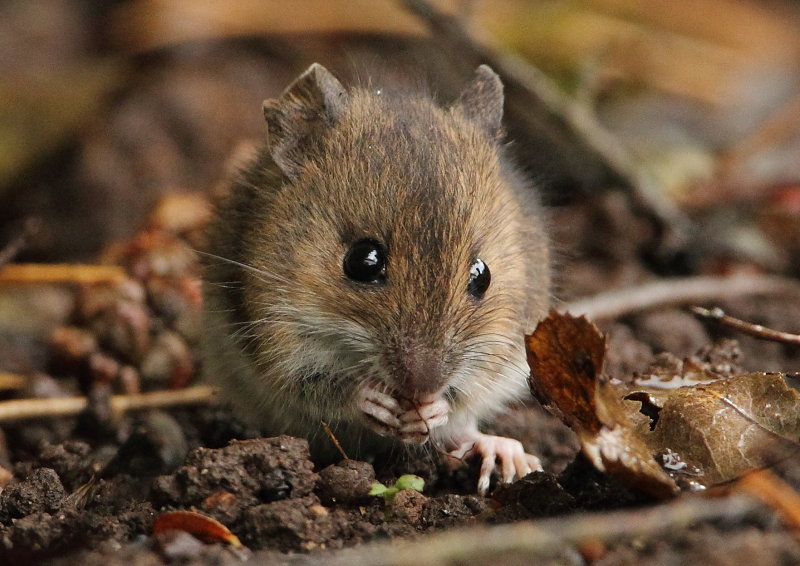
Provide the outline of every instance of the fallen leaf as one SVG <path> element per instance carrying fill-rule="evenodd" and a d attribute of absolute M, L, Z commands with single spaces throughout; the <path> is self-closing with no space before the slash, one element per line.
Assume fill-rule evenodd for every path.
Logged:
<path fill-rule="evenodd" d="M 162 513 L 155 519 L 152 529 L 154 534 L 172 530 L 178 530 L 187 532 L 197 538 L 206 542 L 224 542 L 236 547 L 242 546 L 241 542 L 230 530 L 217 520 L 197 512 L 191 511 L 171 511 Z"/>
<path fill-rule="evenodd" d="M 665 400 L 652 433 L 645 438 L 654 451 L 662 452 L 669 448 L 679 455 L 697 481 L 707 487 L 736 478 L 748 470 L 770 464 L 770 456 L 778 452 L 800 451 L 800 394 L 788 386 L 783 374 L 755 372 L 719 380 L 713 383 L 675 389 Z"/>
<path fill-rule="evenodd" d="M 618 388 L 600 376 L 605 352 L 605 337 L 585 317 L 575 318 L 567 314 L 552 313 L 539 325 L 533 335 L 526 337 L 529 364 L 531 368 L 531 387 L 536 397 L 578 434 L 583 453 L 599 470 L 608 472 L 632 487 L 657 498 L 667 498 L 678 493 L 678 487 L 652 456 L 650 448 L 636 432 L 641 429 L 644 415 L 626 405 Z"/>
<path fill-rule="evenodd" d="M 608 472 L 637 490 L 658 497 L 675 495 L 680 488 L 703 489 L 739 477 L 748 471 L 769 464 L 770 454 L 800 452 L 800 393 L 786 384 L 786 375 L 775 373 L 750 373 L 733 376 L 715 371 L 711 360 L 691 358 L 676 366 L 673 375 L 666 370 L 637 380 L 630 387 L 610 380 L 601 374 L 605 345 L 604 336 L 584 317 L 579 318 L 552 312 L 526 340 L 531 371 L 531 389 L 540 401 L 578 434 L 584 455 L 600 470 Z"/>

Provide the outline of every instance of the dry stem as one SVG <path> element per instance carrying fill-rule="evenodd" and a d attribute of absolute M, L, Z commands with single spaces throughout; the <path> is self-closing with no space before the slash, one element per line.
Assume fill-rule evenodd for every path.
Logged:
<path fill-rule="evenodd" d="M 456 564 L 488 565 L 533 563 L 558 554 L 588 541 L 598 541 L 609 543 L 641 537 L 656 538 L 660 535 L 681 530 L 701 522 L 718 520 L 737 521 L 756 513 L 763 508 L 758 502 L 748 497 L 736 496 L 712 500 L 693 496 L 680 498 L 673 503 L 642 509 L 568 516 L 568 517 L 451 531 L 428 536 L 423 540 L 401 543 L 379 543 L 340 552 L 324 558 L 324 564 L 332 566 L 359 566 L 363 565 L 384 566 L 442 566 Z M 292 563 L 297 566 L 319 564 L 319 558 L 311 556 Z"/>
<path fill-rule="evenodd" d="M 693 313 L 704 318 L 713 319 L 725 325 L 747 334 L 763 340 L 780 342 L 792 344 L 800 344 L 800 335 L 791 333 L 774 330 L 763 326 L 745 321 L 728 315 L 720 308 L 707 309 L 696 306 L 689 308 Z"/>
<path fill-rule="evenodd" d="M 10 264 L 0 269 L 0 284 L 30 284 L 53 283 L 79 283 L 83 284 L 96 283 L 116 283 L 126 279 L 126 274 L 123 268 L 118 266 L 75 264 Z"/>
<path fill-rule="evenodd" d="M 788 293 L 800 294 L 800 284 L 796 281 L 776 276 L 743 275 L 726 278 L 703 276 L 669 279 L 644 284 L 640 286 L 613 290 L 565 304 L 558 309 L 563 312 L 568 312 L 576 316 L 585 315 L 594 320 L 611 319 L 653 308 L 684 303 L 711 301 L 720 301 L 741 296 Z"/>
<path fill-rule="evenodd" d="M 127 395 L 116 395 L 112 397 L 110 403 L 113 411 L 120 413 L 139 409 L 158 408 L 208 403 L 214 399 L 215 393 L 214 388 L 207 386 L 195 386 L 178 390 L 158 391 Z M 69 397 L 67 398 L 22 399 L 0 402 L 0 423 L 7 422 L 13 422 L 37 418 L 74 416 L 86 408 L 89 402 L 86 397 Z"/>
<path fill-rule="evenodd" d="M 331 441 L 334 446 L 345 460 L 349 460 L 350 459 L 331 429 L 328 423 L 321 421 L 321 425 Z"/>
<path fill-rule="evenodd" d="M 5 390 L 17 390 L 22 389 L 27 385 L 29 380 L 24 376 L 18 374 L 0 371 L 0 391 Z"/>

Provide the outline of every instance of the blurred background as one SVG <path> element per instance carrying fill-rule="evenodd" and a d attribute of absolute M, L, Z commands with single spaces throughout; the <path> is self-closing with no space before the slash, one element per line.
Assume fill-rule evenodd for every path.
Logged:
<path fill-rule="evenodd" d="M 323 63 L 347 84 L 380 76 L 382 81 L 425 81 L 444 102 L 452 98 L 481 61 L 499 66 L 507 91 L 506 122 L 519 163 L 543 189 L 547 201 L 557 207 L 621 188 L 659 221 L 658 238 L 689 219 L 694 236 L 704 233 L 773 270 L 797 272 L 791 263 L 799 244 L 800 180 L 800 5 L 793 2 L 754 0 L 698 0 L 692 3 L 658 0 L 437 0 L 433 2 L 377 0 L 136 0 L 105 2 L 94 0 L 6 0 L 0 8 L 0 242 L 11 239 L 26 218 L 37 217 L 41 229 L 19 259 L 46 261 L 89 261 L 110 241 L 132 235 L 156 200 L 164 194 L 207 191 L 220 181 L 242 144 L 263 140 L 262 99 L 275 96 L 312 61 Z M 684 237 L 655 269 L 697 271 L 685 266 L 689 240 Z M 555 212 L 556 223 L 587 227 Z"/>

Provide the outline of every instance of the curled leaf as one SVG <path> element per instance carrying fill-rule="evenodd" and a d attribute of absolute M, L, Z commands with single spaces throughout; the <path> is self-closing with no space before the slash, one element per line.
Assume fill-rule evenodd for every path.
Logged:
<path fill-rule="evenodd" d="M 605 338 L 594 325 L 585 318 L 552 312 L 537 328 L 534 334 L 526 337 L 529 364 L 531 368 L 531 388 L 538 399 L 578 434 L 583 452 L 594 466 L 617 477 L 632 487 L 657 498 L 665 498 L 675 495 L 678 489 L 676 484 L 654 459 L 648 446 L 636 433 L 641 415 L 626 404 L 617 388 L 601 376 L 602 365 L 605 352 Z"/>
<path fill-rule="evenodd" d="M 210 543 L 223 542 L 235 547 L 242 546 L 240 540 L 224 525 L 215 519 L 193 511 L 171 511 L 162 513 L 155 519 L 152 528 L 154 534 L 170 530 L 179 530 L 187 532 L 199 539 Z"/>
<path fill-rule="evenodd" d="M 586 319 L 552 312 L 526 340 L 532 376 L 531 387 L 536 396 L 578 434 L 584 454 L 600 471 L 606 471 L 636 489 L 657 497 L 667 497 L 678 492 L 678 484 L 693 489 L 708 487 L 739 477 L 749 470 L 769 464 L 774 454 L 800 454 L 800 393 L 786 384 L 787 375 L 775 373 L 722 374 L 714 371 L 700 359 L 688 360 L 676 367 L 672 375 L 665 370 L 647 379 L 639 379 L 631 386 L 613 382 L 601 375 L 605 344 L 604 336 Z"/>

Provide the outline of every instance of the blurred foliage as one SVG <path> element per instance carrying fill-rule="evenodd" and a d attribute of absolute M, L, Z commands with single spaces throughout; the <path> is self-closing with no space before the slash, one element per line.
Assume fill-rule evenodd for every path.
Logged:
<path fill-rule="evenodd" d="M 456 92 L 463 79 L 453 58 L 439 50 L 426 25 L 396 0 L 227 0 L 129 0 L 109 4 L 80 0 L 43 0 L 35 2 L 12 1 L 0 4 L 0 168 L 0 223 L 34 214 L 68 217 L 65 230 L 42 235 L 52 248 L 83 228 L 97 235 L 92 243 L 74 243 L 73 250 L 99 249 L 100 239 L 130 233 L 149 202 L 168 191 L 206 189 L 225 171 L 225 160 L 239 141 L 259 134 L 259 100 L 277 94 L 295 74 L 316 59 L 343 75 L 368 76 L 371 68 L 390 75 L 403 67 L 419 74 L 439 93 Z M 432 0 L 431 5 L 461 21 L 477 44 L 517 55 L 555 79 L 574 108 L 597 118 L 649 173 L 664 196 L 685 209 L 709 209 L 720 202 L 758 202 L 776 187 L 797 184 L 800 174 L 800 9 L 796 3 L 778 0 L 699 0 L 690 4 L 655 0 Z M 558 171 L 532 159 L 533 176 L 551 182 Z M 75 150 L 66 164 L 53 159 L 64 147 Z"/>
<path fill-rule="evenodd" d="M 81 61 L 52 73 L 34 76 L 28 75 L 15 77 L 0 84 L 0 193 L 8 182 L 14 181 L 19 173 L 27 169 L 43 156 L 49 155 L 75 136 L 78 129 L 94 116 L 101 112 L 108 95 L 121 87 L 125 79 L 124 66 L 117 61 L 107 60 Z"/>

